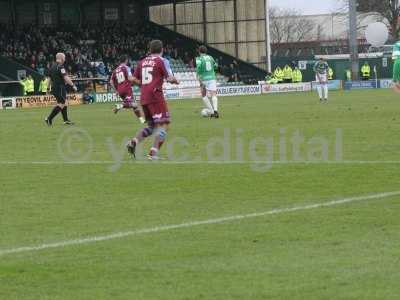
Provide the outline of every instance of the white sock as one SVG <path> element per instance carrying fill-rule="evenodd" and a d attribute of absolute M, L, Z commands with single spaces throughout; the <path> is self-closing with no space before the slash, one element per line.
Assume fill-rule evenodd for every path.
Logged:
<path fill-rule="evenodd" d="M 213 106 L 212 106 L 210 101 L 208 97 L 206 96 L 202 98 L 203 102 L 207 109 L 209 109 L 212 113 L 213 111 Z"/>
<path fill-rule="evenodd" d="M 325 100 L 328 100 L 328 86 L 326 83 L 324 86 L 324 96 Z"/>
<path fill-rule="evenodd" d="M 218 100 L 217 96 L 213 96 L 212 99 L 212 103 L 214 110 L 214 111 L 218 111 Z"/>
<path fill-rule="evenodd" d="M 323 99 L 323 94 L 322 96 L 323 91 L 322 93 L 322 87 L 320 83 L 317 87 L 318 94 L 320 99 Z"/>

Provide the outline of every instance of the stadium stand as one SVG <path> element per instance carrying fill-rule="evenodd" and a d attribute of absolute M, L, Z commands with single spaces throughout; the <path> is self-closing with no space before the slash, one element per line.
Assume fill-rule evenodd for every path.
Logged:
<path fill-rule="evenodd" d="M 196 55 L 197 42 L 149 22 L 145 22 L 139 26 L 132 27 L 126 26 L 121 27 L 120 24 L 108 24 L 104 26 L 65 26 L 61 28 L 49 27 L 24 26 L 17 28 L 7 25 L 0 25 L 0 55 L 25 66 L 40 75 L 45 75 L 50 67 L 56 53 L 62 51 L 66 53 L 67 57 L 66 67 L 69 74 L 76 78 L 107 78 L 117 63 L 118 55 L 127 54 L 131 57 L 131 63 L 134 67 L 137 61 L 146 54 L 147 45 L 150 40 L 156 38 L 163 39 L 165 46 L 164 56 L 170 60 L 173 71 L 181 81 L 181 87 L 198 87 L 194 66 L 194 59 Z M 241 62 L 237 62 L 234 58 L 214 49 L 210 49 L 219 64 L 219 72 L 218 81 L 219 85 L 239 84 L 255 82 L 263 76 L 263 71 L 254 73 L 254 66 Z"/>
<path fill-rule="evenodd" d="M 272 57 L 293 57 L 312 58 L 316 55 L 326 55 L 349 54 L 348 40 L 335 40 L 333 41 L 318 41 L 289 43 L 285 43 L 275 44 L 271 45 L 272 49 Z M 367 44 L 365 40 L 359 40 L 359 53 L 368 53 L 370 49 L 370 45 Z"/>
<path fill-rule="evenodd" d="M 50 65 L 54 60 L 54 55 L 59 51 L 64 51 L 67 56 L 67 61 L 66 65 L 68 73 L 81 77 L 89 77 L 108 76 L 116 63 L 119 55 L 125 53 L 129 54 L 132 60 L 136 60 L 145 55 L 146 47 L 147 43 L 156 35 L 147 24 L 143 24 L 134 28 L 127 27 L 122 27 L 118 25 L 110 25 L 102 27 L 63 27 L 63 29 L 48 27 L 37 28 L 33 26 L 25 26 L 15 30 L 9 26 L 1 26 L 0 43 L 1 55 L 15 60 L 35 70 L 42 75 L 49 69 Z M 166 43 L 166 56 L 178 55 L 175 47 L 169 43 Z"/>

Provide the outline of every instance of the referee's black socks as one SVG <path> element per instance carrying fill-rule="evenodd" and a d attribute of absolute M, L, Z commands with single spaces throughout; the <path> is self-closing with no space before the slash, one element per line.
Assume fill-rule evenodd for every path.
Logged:
<path fill-rule="evenodd" d="M 51 122 L 56 115 L 61 111 L 61 109 L 58 105 L 54 107 L 50 114 L 48 118 L 49 121 Z"/>
<path fill-rule="evenodd" d="M 61 110 L 64 122 L 68 121 L 69 119 L 68 120 L 68 115 L 67 106 L 64 106 L 62 110 Z"/>

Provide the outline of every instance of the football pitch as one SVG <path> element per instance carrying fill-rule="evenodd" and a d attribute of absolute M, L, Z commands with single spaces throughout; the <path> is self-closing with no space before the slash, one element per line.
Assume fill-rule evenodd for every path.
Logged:
<path fill-rule="evenodd" d="M 70 107 L 70 115 L 76 126 L 66 128 L 58 115 L 53 128 L 46 127 L 43 120 L 51 108 L 0 111 L 0 299 L 172 299 L 400 299 L 400 109 L 398 96 L 387 90 L 332 92 L 329 104 L 319 104 L 315 93 L 269 95 L 220 98 L 221 119 L 200 118 L 201 99 L 170 102 L 172 122 L 167 142 L 161 152 L 164 160 L 155 162 L 144 159 L 152 140 L 146 141 L 135 162 L 125 152 L 124 144 L 141 126 L 127 110 L 115 116 L 111 111 L 112 104 L 98 104 Z"/>

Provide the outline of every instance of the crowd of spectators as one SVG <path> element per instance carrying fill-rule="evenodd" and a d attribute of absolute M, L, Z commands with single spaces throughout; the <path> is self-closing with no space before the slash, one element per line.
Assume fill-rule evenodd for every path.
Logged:
<path fill-rule="evenodd" d="M 220 64 L 219 68 L 220 73 L 224 75 L 227 79 L 228 82 L 239 82 L 241 79 L 238 62 L 235 60 L 233 60 L 229 65 L 221 64 Z M 220 56 L 219 61 L 222 61 L 222 57 L 221 58 Z"/>
<path fill-rule="evenodd" d="M 66 66 L 67 72 L 74 76 L 82 78 L 107 77 L 117 63 L 118 57 L 122 54 L 128 54 L 133 61 L 137 60 L 145 55 L 148 42 L 153 38 L 159 38 L 158 33 L 145 24 L 130 26 L 109 25 L 104 27 L 97 26 L 85 27 L 66 27 L 62 28 L 26 26 L 16 29 L 10 26 L 0 25 L 0 55 L 13 59 L 43 74 L 51 67 L 56 53 L 62 51 L 66 53 Z M 179 41 L 165 42 L 165 56 L 172 59 L 182 58 L 189 64 L 193 65 L 193 54 L 178 52 Z"/>
<path fill-rule="evenodd" d="M 57 28 L 49 27 L 26 26 L 17 28 L 7 25 L 0 25 L 0 55 L 10 58 L 37 71 L 44 76 L 54 62 L 56 53 L 61 51 L 66 54 L 66 70 L 74 78 L 107 78 L 118 63 L 118 59 L 121 54 L 127 54 L 133 62 L 145 56 L 148 43 L 152 39 L 156 38 L 164 40 L 156 27 L 152 27 L 148 22 L 132 26 L 121 26 L 117 24 L 109 24 L 105 26 L 65 26 Z M 164 41 L 165 48 L 164 56 L 170 59 L 181 59 L 190 69 L 195 66 L 196 46 L 189 50 L 184 40 L 177 39 Z M 229 63 L 223 64 L 223 57 L 216 58 L 219 65 L 219 73 L 224 75 L 229 82 L 237 82 L 241 80 L 238 63 L 234 60 Z"/>

